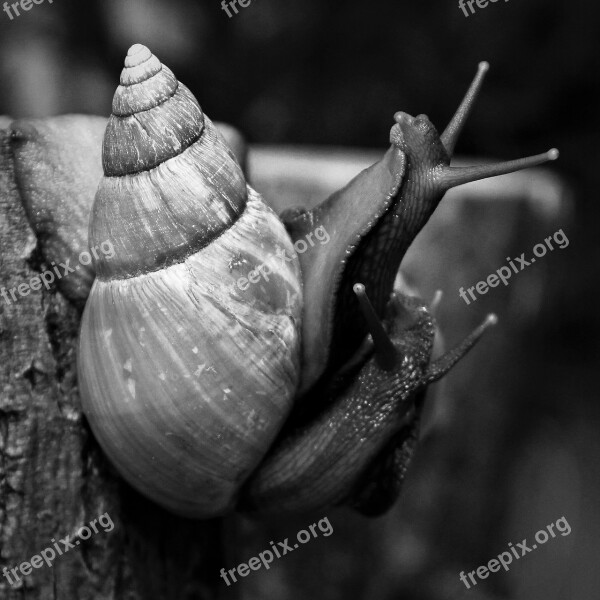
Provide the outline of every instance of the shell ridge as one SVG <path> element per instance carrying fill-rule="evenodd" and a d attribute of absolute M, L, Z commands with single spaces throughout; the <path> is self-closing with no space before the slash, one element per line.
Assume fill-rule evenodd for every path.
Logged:
<path fill-rule="evenodd" d="M 138 109 L 134 112 L 129 115 L 114 115 L 115 117 L 120 118 L 125 118 L 139 114 L 144 114 L 142 113 L 148 112 L 157 108 L 161 106 L 172 99 L 180 89 L 181 84 L 177 79 L 177 86 L 170 95 L 161 100 L 156 104 L 148 108 L 142 109 Z"/>
<path fill-rule="evenodd" d="M 113 113 L 109 120 L 105 137 L 110 142 L 109 149 L 114 149 L 114 153 L 107 152 L 105 143 L 103 154 L 104 174 L 108 177 L 146 171 L 181 153 L 199 140 L 205 129 L 205 116 L 199 104 L 189 89 L 183 84 L 174 79 L 176 91 L 169 99 L 155 106 L 148 106 L 156 98 L 162 95 L 154 96 L 151 89 L 143 89 L 147 100 L 139 99 L 140 106 L 149 107 L 127 114 L 138 103 L 134 95 L 121 106 L 120 102 L 113 100 Z M 146 125 L 146 132 L 142 133 L 140 126 L 142 119 Z M 148 143 L 147 132 L 150 132 L 151 143 Z"/>
<path fill-rule="evenodd" d="M 97 276 L 103 281 L 124 281 L 142 277 L 150 273 L 179 264 L 184 263 L 193 254 L 200 252 L 227 232 L 229 228 L 235 225 L 248 209 L 248 201 L 238 215 L 234 214 L 233 219 L 229 227 L 224 229 L 211 238 L 207 240 L 198 241 L 193 247 L 189 253 L 189 251 L 180 255 L 176 255 L 170 260 L 166 260 L 163 262 L 158 262 L 152 267 L 140 267 L 140 270 L 130 275 L 116 274 L 103 274 Z"/>
<path fill-rule="evenodd" d="M 117 178 L 137 176 L 141 174 L 150 172 L 156 169 L 173 157 L 170 157 L 155 165 L 148 167 L 141 167 L 136 170 L 137 171 L 118 174 L 105 174 L 105 177 L 110 178 Z M 181 148 L 179 153 L 174 156 L 177 156 L 183 153 L 200 140 L 205 130 L 205 125 L 203 124 L 199 134 L 188 143 L 183 143 L 180 141 Z M 137 113 L 125 118 L 134 117 L 137 123 L 138 122 L 148 137 L 148 139 L 151 139 L 151 135 L 141 121 L 135 117 Z"/>
<path fill-rule="evenodd" d="M 124 276 L 121 274 L 103 274 L 97 276 L 103 281 L 122 281 L 134 279 L 162 269 L 186 262 L 192 254 L 196 254 L 201 251 L 227 233 L 229 229 L 235 225 L 250 209 L 262 202 L 260 194 L 253 189 L 250 185 L 246 185 L 248 198 L 242 210 L 239 214 L 235 215 L 230 227 L 226 228 L 221 231 L 208 241 L 204 241 L 200 246 L 194 246 L 193 251 L 187 254 L 180 256 L 176 256 L 171 260 L 156 265 L 152 268 L 142 268 L 137 272 L 133 274 Z M 275 214 L 270 207 L 265 205 L 267 209 Z"/>
<path fill-rule="evenodd" d="M 151 55 L 148 59 L 138 64 L 128 65 L 126 64 L 121 73 L 120 82 L 121 85 L 130 85 L 144 82 L 159 72 L 160 72 L 162 65 L 161 61 L 156 56 Z"/>
<path fill-rule="evenodd" d="M 119 85 L 123 87 L 132 87 L 140 84 L 142 82 L 136 81 L 126 82 L 124 83 L 120 81 Z M 160 75 L 163 71 L 165 66 L 161 62 L 160 70 L 149 77 L 142 81 L 148 81 Z M 146 62 L 151 59 L 147 59 L 147 60 L 140 64 L 139 66 L 143 65 Z"/>
<path fill-rule="evenodd" d="M 182 223 L 172 205 L 164 195 L 162 188 L 158 183 L 152 180 L 152 176 L 150 174 L 150 179 L 153 185 L 153 188 L 157 191 L 159 199 L 165 212 L 170 218 L 173 223 L 175 223 L 178 231 L 185 232 L 186 228 L 184 223 Z M 180 262 L 185 263 L 190 255 L 188 255 Z M 213 241 L 214 238 L 207 241 L 204 247 Z"/>

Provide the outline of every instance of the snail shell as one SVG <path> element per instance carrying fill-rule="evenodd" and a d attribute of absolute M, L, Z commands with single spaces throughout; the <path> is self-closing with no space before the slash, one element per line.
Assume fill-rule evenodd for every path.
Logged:
<path fill-rule="evenodd" d="M 82 319 L 78 367 L 83 408 L 96 438 L 117 469 L 134 487 L 171 511 L 189 517 L 208 517 L 228 511 L 235 502 L 236 493 L 269 448 L 289 412 L 298 382 L 302 296 L 298 258 L 282 223 L 247 184 L 231 151 L 188 89 L 141 44 L 129 49 L 103 142 L 103 174 L 90 219 L 90 246 L 109 239 L 116 252 L 111 260 L 102 255 L 94 262 L 97 275 Z M 241 288 L 235 282 L 281 251 L 293 260 L 283 261 L 267 280 Z"/>

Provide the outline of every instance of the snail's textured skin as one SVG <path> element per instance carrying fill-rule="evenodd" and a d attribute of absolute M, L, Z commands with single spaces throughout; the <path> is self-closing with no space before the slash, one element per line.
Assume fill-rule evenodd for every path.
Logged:
<path fill-rule="evenodd" d="M 473 345 L 493 319 L 489 319 L 453 351 L 430 363 L 435 323 L 423 302 L 393 292 L 394 281 L 404 253 L 431 215 L 448 187 L 537 164 L 555 156 L 547 154 L 500 165 L 461 169 L 449 167 L 454 144 L 487 67 L 484 63 L 452 122 L 441 137 L 425 116 L 414 118 L 399 112 L 390 134 L 391 147 L 383 158 L 315 209 L 292 211 L 278 218 L 247 184 L 235 159 L 190 92 L 142 45 L 129 50 L 102 147 L 104 171 L 90 219 L 90 246 L 108 240 L 115 248 L 114 258 L 99 257 L 94 263 L 97 275 L 82 320 L 78 368 L 83 407 L 92 428 L 107 455 L 131 485 L 170 510 L 186 516 L 204 518 L 222 514 L 236 507 L 254 513 L 295 512 L 348 503 L 367 514 L 378 514 L 392 504 L 413 450 L 425 386 L 443 376 Z M 321 226 L 331 240 L 296 256 L 292 243 Z M 287 255 L 267 277 L 242 288 L 237 283 L 271 258 Z"/>

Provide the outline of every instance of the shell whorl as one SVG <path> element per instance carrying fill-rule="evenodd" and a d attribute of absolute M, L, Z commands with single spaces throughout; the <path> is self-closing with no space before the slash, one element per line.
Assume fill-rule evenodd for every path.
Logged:
<path fill-rule="evenodd" d="M 121 74 L 120 82 L 113 99 L 112 113 L 105 136 L 103 152 L 103 165 L 106 176 L 121 176 L 151 169 L 180 153 L 199 139 L 204 129 L 205 123 L 204 115 L 198 103 L 187 87 L 178 82 L 171 70 L 165 66 L 144 46 L 137 44 L 130 49 L 125 61 L 125 66 Z M 118 148 L 118 152 L 110 151 Z"/>
<path fill-rule="evenodd" d="M 129 50 L 113 102 L 113 107 L 103 142 L 103 165 L 105 175 L 100 184 L 93 209 L 90 230 L 90 244 L 111 240 L 115 248 L 115 257 L 108 261 L 100 257 L 95 262 L 96 273 L 102 278 L 125 278 L 139 275 L 183 260 L 209 243 L 237 220 L 246 207 L 247 197 L 246 183 L 241 169 L 227 145 L 210 120 L 205 116 L 193 95 L 145 46 L 137 44 Z"/>

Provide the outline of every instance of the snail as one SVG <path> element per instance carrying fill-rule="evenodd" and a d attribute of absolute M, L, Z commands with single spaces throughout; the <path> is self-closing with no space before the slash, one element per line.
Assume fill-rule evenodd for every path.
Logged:
<path fill-rule="evenodd" d="M 440 138 L 427 117 L 396 113 L 388 150 L 383 158 L 313 210 L 295 209 L 277 216 L 247 183 L 237 161 L 190 91 L 144 46 L 137 44 L 128 51 L 103 142 L 103 174 L 90 216 L 89 245 L 112 242 L 114 257 L 94 256 L 95 279 L 83 314 L 78 352 L 78 375 L 83 408 L 92 430 L 109 459 L 130 485 L 172 512 L 191 518 L 208 518 L 237 509 L 256 514 L 303 511 L 346 503 L 367 514 L 379 514 L 393 503 L 414 445 L 426 386 L 444 375 L 497 319 L 492 314 L 454 350 L 431 362 L 435 320 L 425 303 L 393 287 L 403 254 L 451 186 L 535 165 L 557 157 L 556 151 L 502 164 L 458 169 L 449 166 L 454 146 L 488 66 L 483 63 L 453 120 Z M 304 244 L 307 250 L 297 254 L 294 245 L 320 228 L 331 237 L 327 244 Z M 257 268 L 273 263 L 268 278 L 256 278 Z"/>

